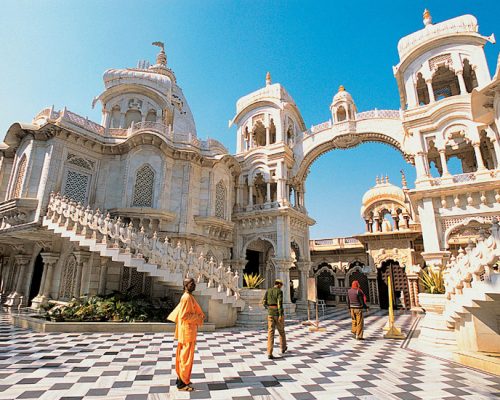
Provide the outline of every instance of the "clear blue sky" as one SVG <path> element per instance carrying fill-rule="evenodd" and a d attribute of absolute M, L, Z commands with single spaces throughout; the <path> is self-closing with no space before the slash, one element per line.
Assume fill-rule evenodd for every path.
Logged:
<path fill-rule="evenodd" d="M 483 36 L 495 32 L 500 40 L 500 0 L 463 1 L 324 1 L 189 1 L 101 1 L 44 1 L 2 0 L 0 17 L 0 129 L 3 134 L 14 121 L 29 121 L 42 108 L 54 104 L 57 109 L 64 107 L 100 122 L 100 109 L 91 109 L 91 100 L 103 90 L 102 75 L 107 68 L 135 67 L 139 58 L 154 61 L 157 50 L 150 42 L 165 41 L 169 66 L 174 70 L 195 117 L 199 138 L 214 137 L 235 152 L 235 129 L 227 129 L 227 122 L 234 116 L 236 99 L 263 86 L 266 70 L 271 72 L 273 81 L 284 85 L 299 107 L 307 126 L 320 123 L 329 118 L 329 105 L 340 83 L 353 95 L 359 112 L 372 109 L 399 109 L 399 98 L 391 67 L 398 63 L 397 42 L 401 37 L 422 28 L 422 11 L 429 7 L 435 23 L 467 13 L 477 16 Z M 378 144 L 367 144 L 353 150 L 328 152 L 313 164 L 307 182 L 306 206 L 317 223 L 310 233 L 313 238 L 352 235 L 365 229 L 359 214 L 362 194 L 373 185 L 377 174 L 388 174 L 392 182 L 400 183 L 399 169 L 405 169 L 411 187 L 415 178 L 414 171 L 394 149 Z M 499 46 L 487 44 L 486 50 L 491 72 L 495 66 Z"/>

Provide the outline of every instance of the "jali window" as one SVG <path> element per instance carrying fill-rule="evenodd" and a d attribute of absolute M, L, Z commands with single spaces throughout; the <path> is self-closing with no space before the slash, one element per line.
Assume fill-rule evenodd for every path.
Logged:
<path fill-rule="evenodd" d="M 132 207 L 153 207 L 154 176 L 154 172 L 152 168 L 148 165 L 144 165 L 137 171 L 133 195 Z"/>
<path fill-rule="evenodd" d="M 216 187 L 216 191 L 215 212 L 215 216 L 224 219 L 225 217 L 226 194 L 226 189 L 224 184 L 222 180 L 221 180 L 217 183 Z"/>
<path fill-rule="evenodd" d="M 12 194 L 12 198 L 18 198 L 21 196 L 23 183 L 26 172 L 27 162 L 27 158 L 24 154 L 18 166 L 18 170 Z"/>
<path fill-rule="evenodd" d="M 73 200 L 82 204 L 86 204 L 87 200 L 87 194 L 89 185 L 90 177 L 89 175 L 77 172 L 72 170 L 68 170 L 64 187 L 63 194 Z"/>

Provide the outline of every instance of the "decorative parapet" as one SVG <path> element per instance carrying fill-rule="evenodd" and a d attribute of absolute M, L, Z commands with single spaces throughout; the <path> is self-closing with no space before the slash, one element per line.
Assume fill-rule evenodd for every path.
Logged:
<path fill-rule="evenodd" d="M 217 266 L 213 259 L 207 260 L 201 252 L 197 257 L 192 248 L 188 249 L 183 248 L 179 241 L 175 247 L 167 237 L 160 239 L 155 231 L 151 236 L 145 233 L 144 228 L 136 229 L 130 224 L 125 224 L 120 217 L 112 219 L 109 213 L 104 214 L 99 210 L 95 211 L 59 194 L 51 193 L 47 209 L 46 220 L 78 235 L 85 237 L 85 240 L 91 240 L 112 249 L 119 249 L 122 254 L 132 255 L 134 258 L 141 259 L 150 264 L 155 264 L 157 269 L 170 271 L 172 273 L 180 273 L 184 277 L 193 277 L 198 282 L 206 282 L 208 288 L 216 288 L 218 292 L 225 292 L 228 297 L 233 296 L 238 300 L 240 291 L 238 271 L 234 272 L 230 266 L 225 266 L 222 262 Z"/>
<path fill-rule="evenodd" d="M 23 224 L 32 221 L 38 205 L 38 199 L 34 198 L 16 198 L 0 203 L 0 230 L 7 229 L 17 225 Z"/>
<path fill-rule="evenodd" d="M 363 244 L 357 239 L 353 237 L 341 237 L 337 238 L 315 239 L 309 241 L 310 250 L 315 251 L 323 251 L 335 249 L 354 248 L 363 248 Z"/>
<path fill-rule="evenodd" d="M 357 115 L 354 121 L 344 121 L 337 123 L 333 124 L 331 120 L 326 121 L 316 125 L 312 125 L 311 128 L 304 132 L 307 135 L 312 135 L 332 128 L 339 132 L 343 131 L 356 130 L 356 122 L 361 121 L 373 119 L 385 119 L 402 120 L 402 110 L 381 110 L 375 109 L 355 114 Z"/>
<path fill-rule="evenodd" d="M 228 221 L 218 217 L 212 216 L 195 216 L 194 219 L 197 225 L 202 226 L 205 234 L 210 237 L 213 238 L 225 240 L 232 240 L 232 236 L 234 228 L 234 222 Z"/>
<path fill-rule="evenodd" d="M 227 148 L 217 140 L 208 138 L 206 141 L 199 140 L 195 134 L 190 132 L 181 132 L 173 131 L 171 127 L 159 122 L 146 121 L 134 123 L 128 128 L 111 128 L 107 129 L 101 125 L 77 114 L 70 111 L 65 108 L 61 112 L 55 111 L 53 107 L 44 109 L 37 114 L 33 121 L 39 125 L 46 123 L 53 123 L 71 129 L 75 127 L 83 129 L 98 136 L 121 139 L 125 139 L 133 135 L 143 132 L 154 132 L 166 138 L 175 147 L 183 147 L 187 146 L 194 147 L 203 152 L 209 152 L 213 154 L 228 154 Z"/>

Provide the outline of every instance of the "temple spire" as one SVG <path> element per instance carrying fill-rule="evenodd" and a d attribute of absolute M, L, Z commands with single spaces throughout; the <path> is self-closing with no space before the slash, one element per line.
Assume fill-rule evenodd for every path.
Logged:
<path fill-rule="evenodd" d="M 271 76 L 270 72 L 267 72 L 266 75 L 266 86 L 272 85 L 271 84 Z"/>
<path fill-rule="evenodd" d="M 167 62 L 167 59 L 164 47 L 164 43 L 159 41 L 155 42 L 154 42 L 151 44 L 160 48 L 160 52 L 158 54 L 156 59 L 156 63 L 157 65 L 166 66 Z"/>
<path fill-rule="evenodd" d="M 425 9 L 423 13 L 423 20 L 424 26 L 432 25 L 432 17 L 429 10 L 427 9 Z"/>

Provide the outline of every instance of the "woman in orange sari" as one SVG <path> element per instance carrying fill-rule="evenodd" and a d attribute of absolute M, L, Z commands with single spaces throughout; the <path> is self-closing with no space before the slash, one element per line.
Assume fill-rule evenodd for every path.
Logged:
<path fill-rule="evenodd" d="M 194 361 L 194 353 L 198 326 L 202 325 L 205 318 L 205 315 L 192 294 L 196 287 L 194 279 L 190 278 L 184 280 L 184 292 L 177 306 L 168 317 L 167 319 L 176 323 L 175 337 L 178 341 L 176 356 L 176 368 L 177 378 L 176 383 L 178 390 L 185 391 L 193 391 L 191 384 L 191 373 Z"/>

